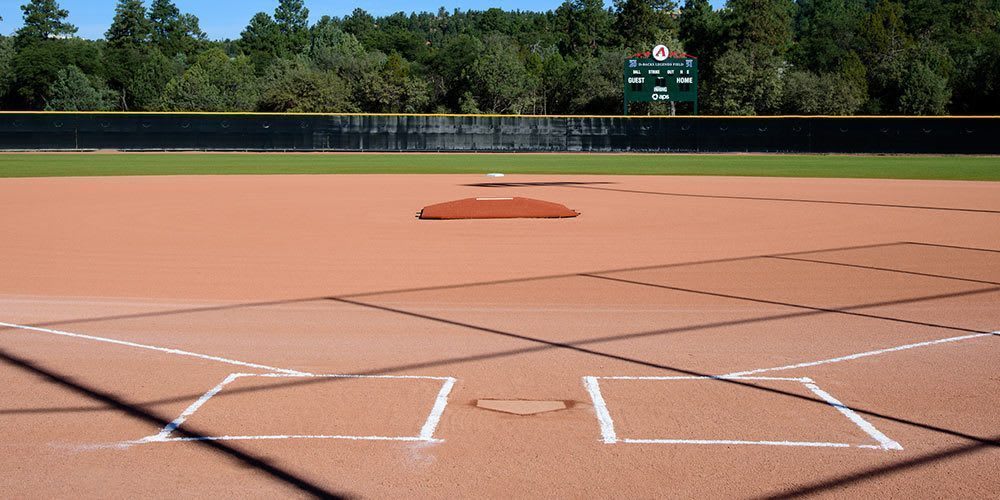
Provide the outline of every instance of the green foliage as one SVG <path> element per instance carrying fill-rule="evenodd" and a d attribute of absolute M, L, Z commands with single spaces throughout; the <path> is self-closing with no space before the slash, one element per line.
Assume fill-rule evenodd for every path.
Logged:
<path fill-rule="evenodd" d="M 207 51 L 199 56 L 196 61 L 182 76 L 172 79 L 165 87 L 159 108 L 165 111 L 252 111 L 256 109 L 259 98 L 259 88 L 250 59 L 244 56 L 231 58 L 220 49 L 215 48 Z"/>
<path fill-rule="evenodd" d="M 618 114 L 622 106 L 622 62 L 629 54 L 650 50 L 655 42 L 698 57 L 700 106 L 704 112 L 726 114 L 854 114 L 1000 114 L 1000 0 L 728 0 L 724 8 L 713 10 L 709 0 L 685 0 L 679 11 L 674 0 L 616 0 L 609 10 L 603 0 L 566 0 L 549 13 L 499 10 L 397 13 L 376 17 L 359 8 L 344 18 L 323 16 L 310 27 L 306 0 L 278 0 L 273 15 L 261 12 L 252 18 L 237 40 L 209 41 L 196 17 L 179 11 L 174 0 L 151 0 L 148 12 L 140 0 L 120 0 L 104 41 L 72 39 L 76 29 L 56 0 L 21 0 L 25 21 L 14 37 L 0 37 L 0 106 L 7 109 L 73 108 L 67 89 L 80 89 L 87 99 L 109 87 L 115 93 L 114 110 L 353 110 L 375 112 L 462 112 L 477 113 Z M 640 106 L 639 112 L 666 113 L 669 106 Z"/>
<path fill-rule="evenodd" d="M 864 102 L 865 96 L 858 87 L 854 85 L 841 74 L 833 73 L 816 74 L 806 71 L 792 71 L 785 77 L 782 95 L 784 100 L 783 111 L 789 114 L 824 115 L 852 115 L 859 109 Z"/>
<path fill-rule="evenodd" d="M 193 55 L 204 47 L 207 36 L 199 27 L 199 19 L 195 16 L 181 12 L 171 0 L 154 0 L 150 6 L 149 19 L 152 43 L 167 57 L 173 57 L 178 54 Z"/>
<path fill-rule="evenodd" d="M 359 96 L 363 111 L 385 113 L 413 113 L 426 111 L 430 101 L 430 93 L 428 83 L 418 76 L 411 74 L 411 65 L 398 54 L 391 54 L 377 72 L 366 74 L 362 80 L 359 89 Z"/>
<path fill-rule="evenodd" d="M 714 60 L 713 56 L 719 53 L 719 47 L 723 46 L 724 34 L 724 28 L 721 16 L 717 11 L 713 10 L 708 0 L 687 0 L 678 19 L 679 31 L 679 37 L 686 51 L 696 55 L 703 60 L 699 61 L 699 70 L 704 70 L 706 61 Z"/>
<path fill-rule="evenodd" d="M 101 81 L 95 81 L 76 66 L 70 65 L 59 72 L 56 80 L 49 91 L 50 98 L 44 109 L 48 111 L 106 111 L 114 109 L 117 95 Z"/>
<path fill-rule="evenodd" d="M 581 59 L 575 66 L 574 81 L 586 82 L 585 86 L 574 85 L 569 106 L 566 111 L 573 113 L 590 114 L 619 114 L 623 98 L 623 86 L 621 81 L 622 59 L 620 50 L 612 49 L 602 49 L 595 56 Z"/>
<path fill-rule="evenodd" d="M 58 77 L 58 72 L 71 65 L 76 66 L 89 75 L 102 74 L 101 61 L 97 47 L 80 39 L 49 39 L 35 42 L 18 49 L 10 64 L 13 77 L 8 98 L 16 109 L 43 109 L 49 97 L 49 89 Z"/>
<path fill-rule="evenodd" d="M 792 0 L 728 0 L 726 9 L 723 13 L 728 30 L 728 47 L 745 51 L 752 60 L 782 57 L 792 46 L 793 41 L 792 20 L 795 6 Z"/>
<path fill-rule="evenodd" d="M 44 41 L 52 37 L 62 37 L 75 34 L 78 30 L 75 26 L 65 21 L 69 14 L 67 10 L 60 8 L 58 3 L 54 0 L 30 0 L 27 4 L 20 6 L 23 13 L 23 25 L 16 33 L 16 45 L 20 48 L 34 42 Z"/>
<path fill-rule="evenodd" d="M 865 13 L 864 6 L 865 0 L 800 0 L 795 22 L 798 39 L 790 58 L 796 65 L 815 72 L 828 72 L 837 70 L 856 44 L 857 29 Z"/>
<path fill-rule="evenodd" d="M 164 92 L 168 83 L 174 78 L 183 75 L 184 69 L 183 53 L 180 60 L 167 58 L 161 51 L 154 47 L 148 51 L 138 65 L 130 81 L 127 89 L 124 93 L 131 104 L 131 109 L 138 110 L 157 110 L 160 104 L 160 99 Z"/>
<path fill-rule="evenodd" d="M 758 60 L 754 60 L 749 51 L 734 49 L 727 52 L 716 62 L 714 72 L 716 79 L 712 87 L 709 97 L 713 112 L 728 115 L 749 115 L 772 114 L 779 112 L 782 102 L 783 83 L 780 77 L 784 70 L 781 61 L 773 58 Z"/>
<path fill-rule="evenodd" d="M 560 51 L 565 54 L 592 54 L 600 47 L 607 44 L 610 40 L 611 29 L 614 19 L 609 11 L 605 9 L 603 0 L 567 0 L 555 10 L 554 27 L 561 35 L 559 45 Z"/>
<path fill-rule="evenodd" d="M 315 112 L 330 113 L 359 111 L 352 101 L 350 90 L 346 84 L 335 72 L 315 69 L 300 61 L 285 61 L 268 76 L 269 81 L 261 99 L 259 109 L 263 111 L 280 112 Z"/>
<path fill-rule="evenodd" d="M 616 16 L 614 23 L 614 29 L 627 50 L 633 53 L 651 49 L 654 44 L 663 40 L 662 35 L 676 37 L 676 26 L 671 14 L 677 5 L 671 0 L 614 0 Z"/>
<path fill-rule="evenodd" d="M 105 36 L 110 48 L 138 48 L 142 46 L 149 40 L 151 27 L 146 15 L 142 0 L 119 0 L 113 21 Z"/>
<path fill-rule="evenodd" d="M 279 0 L 279 4 L 274 13 L 274 19 L 278 35 L 278 43 L 277 52 L 280 57 L 286 57 L 297 54 L 306 49 L 309 39 L 309 27 L 308 22 L 309 10 L 305 8 L 303 0 Z"/>
<path fill-rule="evenodd" d="M 904 114 L 921 115 L 941 115 L 945 114 L 950 95 L 947 85 L 947 81 L 938 73 L 932 70 L 923 62 L 917 61 L 908 67 L 901 81 L 901 94 L 899 100 L 899 111 Z"/>
<path fill-rule="evenodd" d="M 429 63 L 431 72 L 435 75 L 441 98 L 449 109 L 456 111 L 460 111 L 462 101 L 467 102 L 466 107 L 470 107 L 470 102 L 474 103 L 475 99 L 472 95 L 473 88 L 472 69 L 484 47 L 482 41 L 468 34 L 461 34 L 447 40 L 441 49 L 434 53 Z M 472 108 L 478 109 L 478 105 L 472 105 Z"/>
<path fill-rule="evenodd" d="M 516 48 L 509 38 L 499 35 L 488 35 L 485 40 L 483 51 L 473 64 L 470 77 L 480 110 L 490 114 L 524 114 L 532 104 L 533 87 L 536 83 L 528 71 Z"/>
<path fill-rule="evenodd" d="M 13 38 L 0 36 L 0 96 L 6 95 L 14 79 L 14 75 L 12 69 L 12 64 L 15 54 Z M 2 109 L 2 101 L 0 101 L 0 109 Z"/>
<path fill-rule="evenodd" d="M 263 74 L 271 63 L 279 57 L 279 51 L 281 44 L 281 34 L 277 24 L 268 14 L 261 12 L 254 15 L 249 24 L 241 34 L 241 37 L 237 45 L 241 52 L 249 57 L 259 74 Z"/>

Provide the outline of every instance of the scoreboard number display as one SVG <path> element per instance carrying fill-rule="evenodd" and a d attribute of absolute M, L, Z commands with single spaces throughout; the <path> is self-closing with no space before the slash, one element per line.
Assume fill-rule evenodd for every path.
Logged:
<path fill-rule="evenodd" d="M 698 69 L 697 58 L 683 53 L 671 52 L 665 45 L 658 45 L 650 52 L 635 55 L 625 61 L 623 77 L 624 85 L 624 114 L 628 115 L 630 102 L 693 102 L 694 114 L 697 114 L 698 98 L 697 94 L 698 78 Z"/>

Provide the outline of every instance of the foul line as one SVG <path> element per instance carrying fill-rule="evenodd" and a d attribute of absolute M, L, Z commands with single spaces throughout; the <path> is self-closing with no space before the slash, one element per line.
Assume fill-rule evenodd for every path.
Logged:
<path fill-rule="evenodd" d="M 298 376 L 309 376 L 306 372 L 235 360 L 226 358 L 170 348 L 166 348 L 90 335 L 80 334 L 57 330 L 23 325 L 0 322 L 0 327 L 6 327 L 16 329 L 89 340 L 137 348 L 202 359 L 228 364 L 265 370 Z"/>
<path fill-rule="evenodd" d="M 783 366 L 730 373 L 722 376 L 724 378 L 740 377 L 768 372 L 783 371 L 841 362 L 847 361 L 894 352 L 902 351 L 921 347 L 962 341 L 977 338 L 1000 335 L 1000 331 L 995 332 L 974 334 L 935 340 L 903 345 L 895 347 L 858 353 L 845 356 L 816 361 Z"/>

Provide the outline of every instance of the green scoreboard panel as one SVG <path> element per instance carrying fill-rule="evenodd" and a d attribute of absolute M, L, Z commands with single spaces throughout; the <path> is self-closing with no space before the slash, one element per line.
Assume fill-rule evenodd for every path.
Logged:
<path fill-rule="evenodd" d="M 683 54 L 671 54 L 671 56 L 660 61 L 653 58 L 631 58 L 625 61 L 624 68 L 624 113 L 628 116 L 629 102 L 694 102 L 694 114 L 697 114 L 697 102 L 698 70 L 697 59 L 690 57 L 678 57 Z"/>

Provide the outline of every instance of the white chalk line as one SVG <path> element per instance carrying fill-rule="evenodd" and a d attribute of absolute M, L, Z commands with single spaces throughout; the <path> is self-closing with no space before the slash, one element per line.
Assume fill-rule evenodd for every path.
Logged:
<path fill-rule="evenodd" d="M 769 368 L 765 368 L 731 373 L 721 376 L 724 377 L 742 377 L 762 373 L 778 371 L 784 371 L 847 361 L 889 353 L 903 351 L 916 348 L 955 342 L 984 337 L 1000 335 L 1000 331 L 997 332 L 973 334 L 930 341 L 909 344 L 888 348 L 864 352 L 838 357 L 815 361 Z"/>
<path fill-rule="evenodd" d="M 585 386 L 592 399 L 597 417 L 600 427 L 603 442 L 607 444 L 613 444 L 618 441 L 615 431 L 613 422 L 600 389 L 597 377 L 589 376 L 583 377 Z"/>
<path fill-rule="evenodd" d="M 365 441 L 391 441 L 410 442 L 443 443 L 444 439 L 427 438 L 416 436 L 362 436 L 340 435 L 250 435 L 246 436 L 238 435 L 230 436 L 181 437 L 176 437 L 152 440 L 144 440 L 128 441 L 108 446 L 108 448 L 126 447 L 134 445 L 157 443 L 196 442 L 201 441 L 232 441 L 265 440 L 306 439 L 344 440 Z"/>
<path fill-rule="evenodd" d="M 806 378 L 760 377 L 727 376 L 682 376 L 660 377 L 625 376 L 583 376 L 584 383 L 592 400 L 601 430 L 602 440 L 605 444 L 625 443 L 630 444 L 687 444 L 710 445 L 759 445 L 778 446 L 856 448 L 888 450 L 904 450 L 899 443 L 889 438 L 855 412 L 828 393 L 819 388 L 812 379 Z M 823 442 L 784 441 L 726 440 L 700 439 L 618 438 L 606 403 L 599 387 L 600 379 L 609 380 L 629 380 L 633 381 L 650 380 L 666 381 L 683 380 L 711 380 L 726 381 L 730 380 L 771 381 L 789 381 L 801 383 L 825 402 L 836 409 L 869 436 L 879 443 L 879 446 L 859 444 Z"/>
<path fill-rule="evenodd" d="M 737 440 L 710 440 L 688 439 L 639 439 L 625 438 L 620 440 L 621 443 L 636 444 L 683 444 L 706 445 L 756 445 L 779 446 L 804 447 L 823 447 L 846 448 L 856 447 L 861 448 L 869 447 L 865 445 L 853 445 L 845 443 L 821 442 L 787 441 L 759 441 Z"/>
<path fill-rule="evenodd" d="M 273 373 L 254 374 L 250 373 L 231 373 L 224 380 L 204 394 L 187 408 L 175 419 L 154 435 L 148 436 L 138 440 L 126 441 L 110 445 L 93 445 L 85 448 L 122 448 L 138 444 L 186 441 L 270 439 L 341 439 L 379 441 L 417 441 L 437 443 L 444 441 L 433 437 L 448 402 L 448 397 L 457 379 L 450 377 L 403 375 L 363 375 L 341 374 L 317 374 L 247 362 L 182 350 L 65 331 L 10 323 L 0 322 L 0 326 L 20 330 L 75 338 L 196 358 L 233 365 L 266 370 Z M 242 377 L 293 378 L 329 378 L 436 380 L 444 382 L 436 397 L 433 407 L 418 436 L 414 437 L 308 435 L 267 436 L 236 436 L 181 438 L 168 437 L 175 431 L 193 414 L 227 385 Z"/>
<path fill-rule="evenodd" d="M 178 428 L 183 424 L 186 419 L 196 411 L 210 399 L 217 394 L 227 385 L 241 376 L 243 374 L 230 374 L 219 384 L 204 394 L 197 400 L 187 408 L 173 421 L 166 426 L 157 434 L 140 440 L 141 441 L 159 441 L 165 439 Z"/>
<path fill-rule="evenodd" d="M 429 441 L 433 441 L 433 436 L 439 424 L 444 411 L 448 403 L 448 397 L 456 381 L 456 378 L 448 377 L 442 385 L 431 411 L 420 432 L 419 437 L 424 440 Z"/>
<path fill-rule="evenodd" d="M 273 373 L 253 374 L 255 373 L 239 373 L 234 375 L 241 377 L 285 378 L 337 378 L 360 379 L 405 379 L 428 380 L 441 380 L 439 381 L 456 380 L 452 377 L 430 376 L 406 375 L 380 375 L 374 374 L 370 375 L 360 374 L 325 374 L 303 373 L 299 374 Z"/>
<path fill-rule="evenodd" d="M 82 339 L 166 353 L 176 355 L 191 357 L 228 364 L 264 370 L 298 376 L 305 376 L 310 374 L 300 371 L 241 361 L 215 356 L 191 352 L 178 349 L 167 348 L 114 339 L 45 328 L 0 322 L 0 327 L 5 327 L 22 330 Z"/>
<path fill-rule="evenodd" d="M 807 382 L 812 382 L 812 379 L 805 377 L 751 377 L 736 375 L 722 375 L 720 376 L 610 376 L 592 377 L 601 380 L 647 380 L 652 381 L 675 380 L 745 380 L 768 381 L 790 381 L 806 383 Z"/>
<path fill-rule="evenodd" d="M 803 384 L 815 394 L 832 406 L 879 443 L 884 450 L 903 450 L 903 447 L 897 442 L 889 438 L 855 412 L 828 393 L 812 383 Z"/>
<path fill-rule="evenodd" d="M 448 397 L 457 380 L 453 377 L 390 375 L 312 374 L 297 375 L 280 373 L 255 374 L 248 373 L 232 373 L 217 385 L 208 391 L 186 409 L 173 421 L 167 425 L 156 434 L 136 440 L 127 441 L 105 446 L 101 444 L 97 447 L 122 448 L 141 444 L 177 442 L 239 440 L 318 439 L 334 439 L 368 441 L 405 441 L 439 443 L 444 441 L 433 437 L 448 402 Z M 186 420 L 226 386 L 238 379 L 245 377 L 282 378 L 312 378 L 429 380 L 444 381 L 435 398 L 435 401 L 430 413 L 422 426 L 418 436 L 391 437 L 387 436 L 315 435 L 275 435 L 227 436 L 170 437 Z"/>

